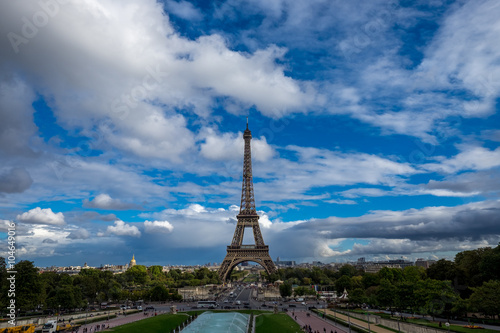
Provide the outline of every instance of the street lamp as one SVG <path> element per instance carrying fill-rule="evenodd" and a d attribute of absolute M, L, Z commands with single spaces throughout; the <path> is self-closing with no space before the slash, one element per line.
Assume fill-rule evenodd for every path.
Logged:
<path fill-rule="evenodd" d="M 370 314 L 371 313 L 367 312 L 368 320 L 368 325 L 369 333 L 371 333 L 370 324 Z"/>
<path fill-rule="evenodd" d="M 347 311 L 348 317 L 349 331 L 349 333 L 351 333 L 351 328 L 350 315 L 350 311 Z"/>
<path fill-rule="evenodd" d="M 448 329 L 448 333 L 450 332 L 450 323 L 448 322 L 446 322 L 445 325 Z"/>
<path fill-rule="evenodd" d="M 87 324 L 87 320 L 89 308 L 89 302 L 87 301 L 86 315 L 85 320 L 85 326 Z"/>
<path fill-rule="evenodd" d="M 394 314 L 398 317 L 397 319 L 398 327 L 398 331 L 399 333 L 401 332 L 400 328 L 400 324 L 399 315 L 401 315 L 397 312 Z"/>

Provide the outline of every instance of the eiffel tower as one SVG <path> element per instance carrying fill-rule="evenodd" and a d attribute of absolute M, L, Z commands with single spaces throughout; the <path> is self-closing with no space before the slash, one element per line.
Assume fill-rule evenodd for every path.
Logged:
<path fill-rule="evenodd" d="M 251 132 L 248 128 L 248 117 L 247 119 L 247 125 L 243 135 L 245 144 L 244 150 L 243 178 L 240 211 L 237 217 L 237 223 L 233 239 L 231 245 L 227 247 L 227 254 L 219 270 L 219 276 L 222 281 L 226 281 L 229 277 L 232 270 L 241 262 L 252 261 L 261 265 L 269 275 L 276 272 L 276 268 L 269 254 L 269 247 L 264 243 L 259 224 L 259 216 L 256 211 L 254 196 L 251 157 L 251 141 L 252 137 Z M 253 245 L 242 245 L 244 232 L 245 228 L 252 228 L 255 244 Z"/>

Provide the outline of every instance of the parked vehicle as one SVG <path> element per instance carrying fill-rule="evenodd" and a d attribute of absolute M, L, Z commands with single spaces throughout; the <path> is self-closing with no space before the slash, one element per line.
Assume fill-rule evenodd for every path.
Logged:
<path fill-rule="evenodd" d="M 53 333 L 57 331 L 57 322 L 54 320 L 50 321 L 49 321 L 43 325 L 42 329 L 42 333 Z"/>
<path fill-rule="evenodd" d="M 0 330 L 3 333 L 34 333 L 35 331 L 35 325 L 33 324 L 28 324 L 30 325 L 25 325 L 12 327 L 8 327 L 4 329 Z"/>
<path fill-rule="evenodd" d="M 212 308 L 212 309 L 217 307 L 219 305 L 214 301 L 198 301 L 197 307 L 200 308 Z"/>

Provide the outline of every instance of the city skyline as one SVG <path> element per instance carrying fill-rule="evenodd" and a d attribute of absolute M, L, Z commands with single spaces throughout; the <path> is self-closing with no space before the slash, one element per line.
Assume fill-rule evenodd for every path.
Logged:
<path fill-rule="evenodd" d="M 500 131 L 499 126 L 500 62 L 500 6 L 494 1 L 440 1 L 407 3 L 398 1 L 222 1 L 77 1 L 40 0 L 0 3 L 0 234 L 4 241 L 10 222 L 16 222 L 16 259 L 34 261 L 37 266 L 128 262 L 133 254 L 145 265 L 199 264 L 222 261 L 233 236 L 240 204 L 243 157 L 243 134 L 248 116 L 252 136 L 252 156 L 255 198 L 261 231 L 272 258 L 302 262 L 348 262 L 363 256 L 372 261 L 399 258 L 452 259 L 457 252 L 488 246 L 494 247 L 500 242 Z M 0 251 L 7 253 L 7 242 L 0 242 Z"/>

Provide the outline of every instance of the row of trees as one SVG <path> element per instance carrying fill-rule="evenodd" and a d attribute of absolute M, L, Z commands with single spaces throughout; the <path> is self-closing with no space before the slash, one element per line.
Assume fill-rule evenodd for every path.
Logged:
<path fill-rule="evenodd" d="M 296 295 L 305 295 L 313 293 L 310 285 L 318 285 L 324 290 L 336 290 L 339 295 L 344 289 L 348 290 L 350 303 L 359 304 L 364 303 L 381 307 L 388 307 L 434 315 L 459 315 L 467 310 L 478 311 L 490 316 L 500 315 L 500 245 L 495 248 L 485 248 L 457 253 L 454 261 L 440 260 L 426 270 L 420 267 L 411 266 L 404 269 L 384 268 L 376 273 L 365 273 L 350 265 L 344 265 L 338 271 L 328 268 L 315 267 L 311 269 L 295 268 L 281 269 L 276 273 L 267 278 L 272 281 L 281 280 L 285 282 L 280 289 L 283 295 L 292 295 L 292 285 L 299 285 L 294 291 Z M 16 307 L 24 311 L 39 309 L 48 310 L 83 308 L 91 305 L 109 301 L 139 300 L 164 301 L 182 299 L 176 289 L 185 286 L 195 286 L 220 283 L 217 273 L 202 267 L 194 272 L 183 272 L 179 270 L 163 271 L 161 266 L 133 266 L 124 273 L 115 275 L 110 272 L 97 269 L 83 269 L 78 275 L 59 274 L 52 272 L 39 273 L 31 261 L 21 261 L 15 265 L 16 275 Z M 0 258 L 0 306 L 5 310 L 8 302 L 8 284 L 6 267 L 4 258 Z"/>
<path fill-rule="evenodd" d="M 346 289 L 349 295 L 349 302 L 353 304 L 369 304 L 373 306 L 386 307 L 436 316 L 453 316 L 462 315 L 469 311 L 480 312 L 487 316 L 493 316 L 500 315 L 500 245 L 495 248 L 482 248 L 475 250 L 461 252 L 457 254 L 454 261 L 440 260 L 427 269 L 415 266 L 410 266 L 403 269 L 395 268 L 382 268 L 378 273 L 365 273 L 351 265 L 344 265 L 338 272 L 328 268 L 315 267 L 311 269 L 293 268 L 281 269 L 270 277 L 271 280 L 281 280 L 285 283 L 280 287 L 280 291 L 283 296 L 288 296 L 292 294 L 292 285 L 302 286 L 294 289 L 295 295 L 305 295 L 304 286 L 319 285 L 324 290 L 335 290 L 339 296 Z"/>
<path fill-rule="evenodd" d="M 205 268 L 201 268 L 192 272 L 183 272 L 177 269 L 164 273 L 161 266 L 151 266 L 147 268 L 141 265 L 133 266 L 124 273 L 117 274 L 97 269 L 83 269 L 77 275 L 61 274 L 53 272 L 44 272 L 40 274 L 37 268 L 29 261 L 19 261 L 13 269 L 17 271 L 15 296 L 17 308 L 24 312 L 36 310 L 49 310 L 85 308 L 89 306 L 96 306 L 101 303 L 110 301 L 117 302 L 128 300 L 134 301 L 141 300 L 161 301 L 178 300 L 183 298 L 178 293 L 177 288 L 188 286 L 195 286 L 219 283 L 217 272 L 212 272 Z M 5 309 L 9 300 L 8 295 L 8 287 L 7 272 L 4 258 L 0 258 L 0 306 Z"/>

